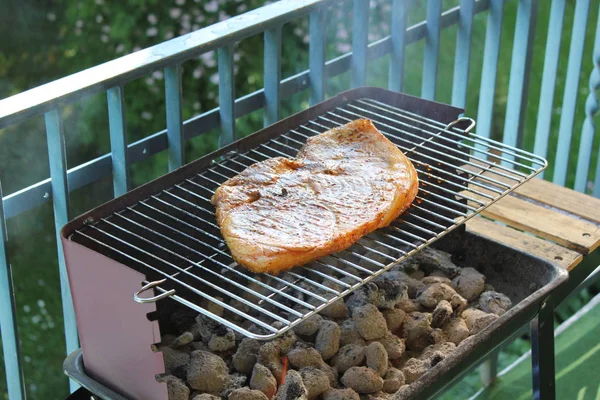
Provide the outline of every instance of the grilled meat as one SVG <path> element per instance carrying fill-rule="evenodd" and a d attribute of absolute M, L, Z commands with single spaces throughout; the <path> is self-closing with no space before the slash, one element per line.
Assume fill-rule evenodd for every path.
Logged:
<path fill-rule="evenodd" d="M 210 202 L 215 205 L 217 221 L 231 253 L 236 262 L 254 272 L 275 273 L 308 263 L 324 256 L 346 249 L 363 236 L 377 229 L 388 225 L 410 206 L 418 191 L 418 177 L 412 163 L 397 147 L 381 134 L 369 120 L 360 119 L 308 139 L 294 159 L 278 157 L 253 164 L 236 176 L 223 183 L 215 192 Z"/>

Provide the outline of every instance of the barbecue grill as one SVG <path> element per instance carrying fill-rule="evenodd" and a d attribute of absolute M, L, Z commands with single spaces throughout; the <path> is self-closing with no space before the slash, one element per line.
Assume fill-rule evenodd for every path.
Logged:
<path fill-rule="evenodd" d="M 360 88 L 343 93 L 225 147 L 85 214 L 65 226 L 62 237 L 83 351 L 87 370 L 106 382 L 122 387 L 124 370 L 128 381 L 142 380 L 163 371 L 161 354 L 148 352 L 148 347 L 160 340 L 160 327 L 156 320 L 162 303 L 177 302 L 248 337 L 265 340 L 278 336 L 330 305 L 459 227 L 463 230 L 465 222 L 542 171 L 547 165 L 544 159 L 524 151 L 473 134 L 474 120 L 461 116 L 461 109 L 377 88 Z M 346 250 L 278 275 L 252 274 L 233 261 L 217 226 L 210 198 L 220 184 L 255 162 L 276 156 L 293 157 L 309 137 L 359 118 L 369 118 L 381 132 L 404 152 L 416 167 L 420 182 L 419 192 L 413 205 L 390 226 L 368 235 Z M 140 369 L 134 372 L 117 366 L 125 355 L 134 358 Z M 158 398 L 166 398 L 164 385 L 145 383 L 147 393 L 163 393 Z M 107 355 L 106 347 L 109 343 L 120 350 Z M 221 315 L 211 311 L 220 306 L 226 311 Z"/>

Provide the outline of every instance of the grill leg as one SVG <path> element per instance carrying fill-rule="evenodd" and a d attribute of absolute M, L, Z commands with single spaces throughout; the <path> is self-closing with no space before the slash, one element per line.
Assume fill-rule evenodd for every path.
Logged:
<path fill-rule="evenodd" d="M 549 300 L 545 300 L 542 304 L 537 317 L 531 323 L 532 368 L 533 384 L 533 398 L 536 400 L 551 400 L 555 399 L 555 367 L 554 336 L 553 309 Z"/>
<path fill-rule="evenodd" d="M 486 387 L 490 385 L 495 381 L 497 377 L 498 363 L 499 350 L 497 349 L 491 353 L 485 361 L 481 364 L 480 369 L 480 376 L 483 386 Z"/>

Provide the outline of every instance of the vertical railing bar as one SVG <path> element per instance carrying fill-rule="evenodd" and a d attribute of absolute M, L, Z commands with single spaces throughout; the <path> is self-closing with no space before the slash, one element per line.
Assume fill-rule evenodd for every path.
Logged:
<path fill-rule="evenodd" d="M 264 85 L 265 105 L 263 122 L 265 127 L 278 121 L 280 116 L 280 91 L 281 69 L 281 55 L 282 25 L 277 27 L 264 31 Z"/>
<path fill-rule="evenodd" d="M 558 140 L 554 171 L 553 182 L 564 187 L 566 181 L 570 149 L 577 103 L 577 98 L 579 91 L 579 81 L 585 45 L 587 23 L 590 5 L 590 0 L 577 0 L 576 5 L 568 62 L 560 123 Z"/>
<path fill-rule="evenodd" d="M 539 0 L 519 0 L 516 24 L 513 42 L 513 46 L 510 75 L 508 96 L 503 137 L 503 142 L 513 147 L 521 147 L 522 143 L 523 132 L 529 89 L 529 81 L 531 69 L 531 65 L 537 18 L 537 12 L 539 4 Z M 509 155 L 509 159 L 514 159 Z"/>
<path fill-rule="evenodd" d="M 182 87 L 181 74 L 182 72 L 181 65 L 177 65 L 168 67 L 164 69 L 165 81 L 166 113 L 167 123 L 168 153 L 168 162 L 169 172 L 182 166 L 185 161 L 185 156 L 184 152 L 185 146 L 183 134 L 182 101 Z"/>
<path fill-rule="evenodd" d="M 466 106 L 468 80 L 471 49 L 471 45 L 474 13 L 474 0 L 460 0 L 460 10 L 456 46 L 452 95 L 452 105 L 462 108 Z"/>
<path fill-rule="evenodd" d="M 494 104 L 496 80 L 501 40 L 504 0 L 490 0 L 487 22 L 481 81 L 477 118 L 477 134 L 486 138 L 490 138 L 491 134 Z M 479 149 L 484 150 L 485 146 L 477 145 Z"/>
<path fill-rule="evenodd" d="M 127 143 L 125 114 L 124 97 L 124 88 L 120 85 L 107 90 L 107 97 L 111 153 L 113 177 L 113 188 L 115 198 L 124 194 L 129 190 L 128 160 L 127 153 Z"/>
<path fill-rule="evenodd" d="M 428 0 L 427 7 L 426 25 L 427 33 L 425 37 L 425 46 L 422 83 L 421 97 L 428 100 L 434 100 L 435 96 L 437 81 L 437 76 L 439 49 L 440 26 L 441 4 L 441 0 Z"/>
<path fill-rule="evenodd" d="M 403 87 L 404 64 L 405 52 L 405 45 L 407 10 L 410 3 L 406 0 L 393 0 L 391 20 L 391 53 L 388 82 L 388 88 L 393 91 L 401 92 Z"/>
<path fill-rule="evenodd" d="M 353 88 L 364 86 L 366 81 L 366 76 L 368 56 L 367 57 L 368 38 L 369 12 L 370 0 L 354 0 L 353 11 L 353 26 L 352 47 L 351 70 L 351 80 Z"/>
<path fill-rule="evenodd" d="M 65 139 L 60 118 L 59 110 L 55 108 L 45 113 L 45 121 L 50 172 L 56 236 L 62 305 L 64 321 L 66 347 L 67 355 L 77 349 L 79 345 L 75 315 L 64 256 L 60 231 L 69 220 L 69 193 L 68 189 Z M 71 390 L 77 389 L 77 385 L 71 380 Z"/>
<path fill-rule="evenodd" d="M 596 31 L 594 47 L 592 59 L 593 63 L 593 69 L 589 79 L 589 93 L 586 100 L 585 109 L 586 117 L 584 121 L 580 146 L 579 162 L 577 167 L 576 180 L 576 187 L 585 187 L 588 177 L 589 166 L 592 149 L 592 145 L 595 133 L 594 117 L 599 108 L 598 98 L 596 94 L 598 89 L 600 89 L 600 8 L 599 8 L 596 26 Z M 600 197 L 600 149 L 598 155 L 593 193 L 594 197 Z M 578 185 L 577 181 L 584 181 Z M 586 155 L 581 154 L 586 151 Z"/>
<path fill-rule="evenodd" d="M 21 352 L 18 331 L 16 308 L 11 266 L 8 259 L 7 249 L 8 247 L 8 239 L 2 197 L 2 188 L 0 183 L 0 327 L 7 387 L 9 399 L 24 400 L 26 395 L 21 359 Z"/>
<path fill-rule="evenodd" d="M 559 60 L 561 39 L 563 29 L 566 0 L 553 0 L 550 13 L 543 71 L 540 97 L 534 147 L 534 153 L 543 157 L 547 156 L 548 145 L 556 84 L 557 70 Z M 542 178 L 545 171 L 541 171 L 540 176 Z"/>
<path fill-rule="evenodd" d="M 313 105 L 325 100 L 325 57 L 326 19 L 327 11 L 323 6 L 310 13 L 309 22 L 309 69 L 310 91 L 310 104 Z"/>
<path fill-rule="evenodd" d="M 219 137 L 219 147 L 222 147 L 233 142 L 236 136 L 235 131 L 235 108 L 234 110 L 235 94 L 234 69 L 233 45 L 231 44 L 218 49 L 219 92 L 219 111 L 221 127 L 221 133 Z"/>

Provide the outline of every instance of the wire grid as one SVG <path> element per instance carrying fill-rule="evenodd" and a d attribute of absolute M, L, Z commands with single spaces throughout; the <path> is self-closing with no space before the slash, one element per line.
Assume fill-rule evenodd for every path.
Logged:
<path fill-rule="evenodd" d="M 158 298 L 168 297 L 246 336 L 262 340 L 276 337 L 398 264 L 469 219 L 543 170 L 547 164 L 543 158 L 470 133 L 455 127 L 446 130 L 446 125 L 374 100 L 363 98 L 334 109 L 244 153 L 233 152 L 194 176 L 74 233 L 72 239 L 146 274 L 148 287 L 153 287 Z M 309 137 L 358 118 L 367 118 L 411 159 L 419 175 L 420 185 L 418 195 L 410 208 L 389 226 L 365 236 L 348 249 L 278 275 L 251 273 L 234 262 L 220 233 L 210 199 L 217 187 L 252 164 L 276 156 L 293 157 Z M 224 312 L 214 311 L 220 306 Z"/>

